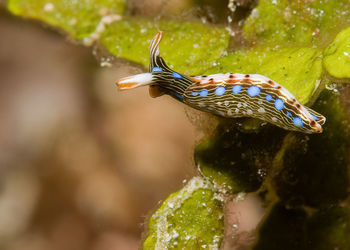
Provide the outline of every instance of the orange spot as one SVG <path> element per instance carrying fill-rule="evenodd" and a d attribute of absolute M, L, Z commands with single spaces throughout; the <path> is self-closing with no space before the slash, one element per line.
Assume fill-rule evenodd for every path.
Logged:
<path fill-rule="evenodd" d="M 200 83 L 201 81 L 201 79 L 190 77 L 190 78 L 193 82 Z"/>
<path fill-rule="evenodd" d="M 251 80 L 247 78 L 248 79 L 243 79 L 242 78 L 241 83 L 251 83 Z"/>
<path fill-rule="evenodd" d="M 119 91 L 123 91 L 133 89 L 137 87 L 138 87 L 138 83 L 134 82 L 124 83 L 119 83 L 119 81 L 116 82 L 116 83 L 118 87 Z"/>
<path fill-rule="evenodd" d="M 317 133 L 322 133 L 323 131 L 322 126 L 319 124 L 315 122 L 312 127 L 312 124 L 311 127 L 312 132 Z"/>

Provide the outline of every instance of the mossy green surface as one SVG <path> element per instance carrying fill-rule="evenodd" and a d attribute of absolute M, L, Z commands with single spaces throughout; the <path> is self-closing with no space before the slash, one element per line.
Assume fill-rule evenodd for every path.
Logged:
<path fill-rule="evenodd" d="M 160 249 L 219 249 L 223 238 L 224 227 L 223 220 L 223 197 L 219 194 L 217 189 L 209 182 L 199 177 L 195 177 L 181 190 L 172 194 L 163 202 L 161 206 L 151 217 L 148 224 L 148 234 L 143 244 L 143 250 Z"/>
<path fill-rule="evenodd" d="M 338 0 L 334 1 L 322 0 L 298 0 L 294 1 L 286 0 L 260 0 L 258 5 L 253 11 L 245 23 L 244 28 L 244 33 L 247 39 L 251 42 L 280 44 L 284 43 L 305 45 L 310 44 L 322 45 L 328 42 L 340 30 L 350 24 L 350 6 L 348 0 Z"/>
<path fill-rule="evenodd" d="M 225 53 L 229 40 L 229 36 L 223 28 L 214 27 L 197 22 L 187 22 L 163 20 L 155 21 L 148 19 L 120 16 L 121 21 L 117 20 L 104 24 L 105 27 L 99 30 L 100 34 L 95 34 L 94 37 L 109 51 L 115 56 L 125 58 L 143 65 L 147 68 L 149 63 L 149 45 L 152 38 L 159 30 L 164 31 L 164 39 L 160 46 L 162 55 L 168 64 L 181 73 L 190 74 L 199 74 L 212 65 L 213 61 Z M 41 20 L 53 26 L 61 28 L 69 33 L 73 37 L 80 40 L 86 39 L 95 32 L 103 17 L 110 15 L 117 14 L 121 15 L 124 10 L 125 0 L 107 0 L 99 1 L 93 0 L 81 1 L 54 0 L 49 2 L 38 0 L 9 0 L 8 4 L 8 8 L 13 14 L 36 19 Z"/>
<path fill-rule="evenodd" d="M 298 100 L 299 102 L 304 104 L 308 102 L 319 85 L 322 74 L 322 57 L 321 52 L 316 49 L 301 47 L 279 47 L 275 48 L 263 47 L 257 47 L 247 51 L 239 51 L 231 53 L 227 56 L 223 57 L 216 61 L 217 66 L 209 69 L 204 73 L 227 72 L 249 74 L 262 74 L 272 79 L 280 84 L 290 91 Z"/>
<path fill-rule="evenodd" d="M 90 35 L 96 28 L 102 17 L 106 15 L 117 14 L 121 14 L 124 12 L 125 4 L 125 0 L 103 0 L 99 1 L 95 0 L 74 1 L 66 0 L 8 0 L 8 8 L 13 14 L 36 19 L 41 20 L 53 26 L 62 28 L 66 31 L 73 37 L 77 39 L 82 39 Z"/>
<path fill-rule="evenodd" d="M 215 60 L 224 54 L 230 38 L 224 29 L 213 27 L 199 23 L 189 23 L 163 20 L 158 22 L 154 22 L 146 19 L 130 18 L 112 24 L 108 27 L 101 38 L 101 42 L 110 52 L 116 56 L 125 58 L 142 64 L 147 68 L 149 63 L 149 45 L 151 40 L 158 30 L 163 30 L 163 39 L 160 45 L 160 53 L 168 65 L 175 70 L 185 74 L 199 74 L 212 65 Z"/>
<path fill-rule="evenodd" d="M 350 27 L 339 33 L 331 44 L 325 49 L 324 54 L 324 58 L 323 62 L 325 68 L 331 76 L 339 79 L 346 78 L 350 78 Z"/>

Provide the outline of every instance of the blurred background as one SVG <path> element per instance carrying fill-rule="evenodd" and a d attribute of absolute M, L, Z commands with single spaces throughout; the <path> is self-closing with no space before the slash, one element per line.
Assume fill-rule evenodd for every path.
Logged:
<path fill-rule="evenodd" d="M 0 249 L 23 250 L 84 250 L 139 249 L 146 219 L 169 194 L 181 188 L 188 179 L 197 174 L 193 161 L 193 149 L 201 134 L 202 124 L 195 122 L 197 114 L 182 104 L 166 96 L 154 100 L 149 96 L 147 87 L 119 93 L 114 83 L 119 78 L 147 70 L 122 59 L 117 60 L 104 54 L 99 48 L 86 48 L 73 42 L 63 34 L 39 22 L 13 17 L 0 7 L 0 203 Z M 177 15 L 181 12 L 185 17 L 200 18 L 204 22 L 227 23 L 227 16 L 218 14 L 222 10 L 227 11 L 227 0 L 220 4 L 196 6 L 198 1 L 172 0 L 170 5 L 158 0 L 150 1 L 129 1 L 129 14 L 138 14 L 146 16 L 163 15 Z M 252 8 L 251 1 L 241 1 L 243 8 Z M 106 60 L 112 62 L 110 67 L 102 67 Z M 238 15 L 232 28 L 244 15 Z"/>
<path fill-rule="evenodd" d="M 118 61 L 109 68 L 100 67 L 99 62 L 93 55 L 91 48 L 87 48 L 67 42 L 64 37 L 44 27 L 39 23 L 12 17 L 3 11 L 0 17 L 0 121 L 0 248 L 21 250 L 60 249 L 70 250 L 87 249 L 101 250 L 114 249 L 137 249 L 145 219 L 167 195 L 181 187 L 183 181 L 195 173 L 192 158 L 194 143 L 194 128 L 184 112 L 184 106 L 168 97 L 153 99 L 149 96 L 147 87 L 119 94 L 114 83 L 117 78 L 144 71 L 141 67 Z"/>

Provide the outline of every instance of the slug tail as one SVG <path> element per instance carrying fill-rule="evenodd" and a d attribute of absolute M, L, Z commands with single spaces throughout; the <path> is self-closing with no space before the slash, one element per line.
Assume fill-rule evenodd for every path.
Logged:
<path fill-rule="evenodd" d="M 133 89 L 138 87 L 145 86 L 152 84 L 153 78 L 151 73 L 142 73 L 140 74 L 139 74 L 123 78 L 117 81 L 116 82 L 116 86 L 117 84 L 119 90 L 121 91 Z"/>
<path fill-rule="evenodd" d="M 320 124 L 320 125 L 324 125 L 325 121 L 326 123 L 326 118 L 322 115 L 308 107 L 305 106 L 305 107 L 310 114 L 312 115 L 316 122 Z"/>

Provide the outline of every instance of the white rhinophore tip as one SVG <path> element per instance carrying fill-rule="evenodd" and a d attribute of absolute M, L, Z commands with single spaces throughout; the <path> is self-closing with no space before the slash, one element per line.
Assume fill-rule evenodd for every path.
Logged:
<path fill-rule="evenodd" d="M 117 81 L 116 83 L 120 91 L 127 90 L 142 86 L 148 85 L 152 83 L 152 74 L 150 73 L 143 73 L 139 74 L 123 78 Z"/>

